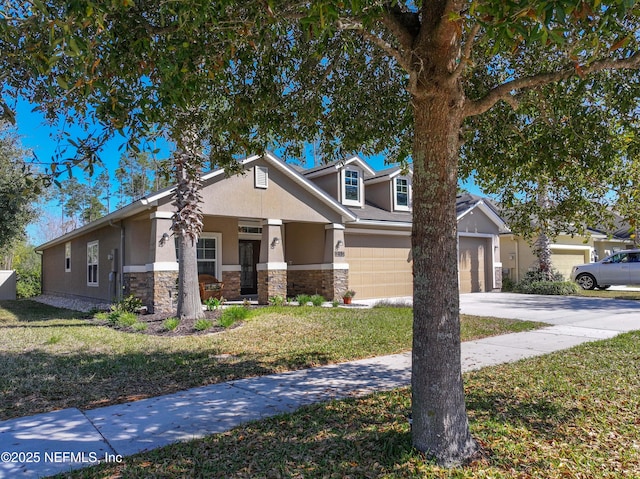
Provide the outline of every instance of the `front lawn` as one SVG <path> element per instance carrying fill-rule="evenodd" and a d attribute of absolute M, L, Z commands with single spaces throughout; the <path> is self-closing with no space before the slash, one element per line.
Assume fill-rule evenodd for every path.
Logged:
<path fill-rule="evenodd" d="M 0 302 L 0 360 L 2 367 L 0 378 L 0 420 L 70 407 L 89 409 L 170 393 L 190 388 L 229 380 L 407 351 L 411 348 L 412 312 L 410 308 L 387 308 L 361 309 L 299 307 L 271 307 L 257 308 L 251 318 L 238 327 L 217 334 L 184 336 L 156 336 L 113 329 L 82 318 L 82 314 L 43 305 L 31 300 Z M 536 328 L 542 324 L 490 318 L 462 317 L 462 340 Z"/>
<path fill-rule="evenodd" d="M 455 478 L 479 479 L 638 478 L 640 474 L 640 333 L 635 331 L 610 340 L 586 344 L 570 350 L 465 374 L 467 401 L 472 432 L 484 448 L 484 455 L 465 468 L 446 470 L 431 465 L 411 447 L 410 428 L 406 418 L 410 410 L 410 390 L 402 389 L 361 398 L 304 407 L 296 412 L 243 426 L 226 433 L 125 458 L 123 464 L 108 464 L 74 472 L 60 477 L 93 479 L 109 477 L 128 478 L 272 478 Z"/>
<path fill-rule="evenodd" d="M 609 290 L 584 290 L 580 289 L 578 295 L 588 297 L 592 297 L 612 299 L 639 300 L 640 300 L 640 291 L 631 291 Z"/>

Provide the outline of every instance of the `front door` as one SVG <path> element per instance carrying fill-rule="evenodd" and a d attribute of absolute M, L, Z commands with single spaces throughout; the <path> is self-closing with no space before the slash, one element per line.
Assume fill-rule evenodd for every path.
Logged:
<path fill-rule="evenodd" d="M 257 271 L 256 266 L 259 261 L 260 249 L 260 241 L 254 240 L 239 240 L 239 261 L 241 268 L 241 294 L 257 294 Z"/>

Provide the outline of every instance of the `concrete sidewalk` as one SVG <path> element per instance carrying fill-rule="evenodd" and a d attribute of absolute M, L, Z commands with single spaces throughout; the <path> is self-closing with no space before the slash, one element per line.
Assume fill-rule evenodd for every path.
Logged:
<path fill-rule="evenodd" d="M 411 353 L 405 353 L 237 381 L 197 388 L 169 395 L 86 411 L 68 409 L 0 422 L 0 478 L 41 477 L 103 462 L 119 462 L 127 455 L 228 430 L 243 423 L 295 410 L 304 405 L 365 394 L 409 385 L 411 374 Z M 589 341 L 610 338 L 622 332 L 640 328 L 640 304 L 625 304 L 619 309 L 603 303 L 588 303 L 580 316 L 574 316 L 576 304 L 565 303 L 560 305 L 574 320 L 567 322 L 556 320 L 557 312 L 548 314 L 554 318 L 547 318 L 531 304 L 537 320 L 560 323 L 535 331 L 503 335 L 463 343 L 461 358 L 464 372 L 565 349 Z M 463 313 L 471 307 L 477 315 L 480 302 L 502 300 L 498 294 L 482 298 L 478 296 L 461 302 Z M 540 306 L 559 300 L 539 296 Z M 518 296 L 510 299 L 518 304 L 526 298 Z"/>

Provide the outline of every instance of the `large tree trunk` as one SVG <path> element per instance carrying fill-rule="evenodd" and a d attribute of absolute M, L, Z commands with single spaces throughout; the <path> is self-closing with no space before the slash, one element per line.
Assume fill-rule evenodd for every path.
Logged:
<path fill-rule="evenodd" d="M 414 283 L 414 322 L 412 364 L 412 433 L 414 446 L 442 466 L 453 466 L 466 462 L 478 451 L 478 445 L 470 434 L 465 402 L 461 366 L 458 269 L 456 201 L 458 160 L 464 96 L 460 85 L 448 75 L 444 57 L 440 62 L 432 57 L 436 69 L 444 72 L 440 80 L 419 82 L 412 99 L 414 108 L 413 183 L 413 220 L 412 243 Z"/>

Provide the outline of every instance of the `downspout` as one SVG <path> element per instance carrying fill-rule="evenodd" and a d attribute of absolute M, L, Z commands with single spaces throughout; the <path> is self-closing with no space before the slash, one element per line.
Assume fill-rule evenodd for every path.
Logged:
<path fill-rule="evenodd" d="M 115 297 L 116 301 L 121 301 L 123 298 L 123 290 L 124 286 L 123 282 L 124 278 L 124 266 L 125 230 L 124 225 L 122 220 L 119 221 L 120 235 L 120 242 L 118 258 L 118 267 L 117 278 L 114 282 L 115 292 Z M 116 228 L 119 227 L 112 222 L 114 221 L 109 221 L 109 226 Z"/>
<path fill-rule="evenodd" d="M 519 239 L 517 239 L 514 235 L 514 239 L 516 244 L 516 264 L 515 262 L 516 270 L 515 268 L 516 276 L 516 280 L 514 281 L 519 282 L 520 280 L 520 275 L 519 264 L 520 260 L 519 255 Z"/>
<path fill-rule="evenodd" d="M 118 300 L 122 301 L 124 298 L 124 266 L 125 244 L 125 228 L 123 223 L 121 220 L 120 225 L 120 246 L 119 267 L 120 271 L 118 289 L 118 295 L 117 293 Z"/>

